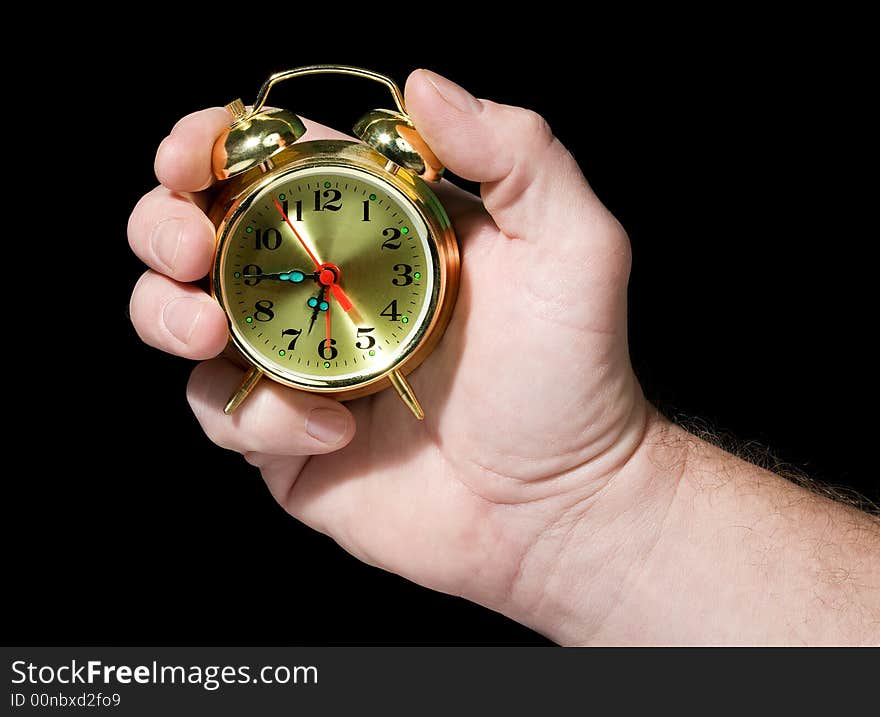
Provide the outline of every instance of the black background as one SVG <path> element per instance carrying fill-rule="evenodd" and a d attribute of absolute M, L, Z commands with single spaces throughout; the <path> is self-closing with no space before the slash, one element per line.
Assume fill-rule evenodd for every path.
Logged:
<path fill-rule="evenodd" d="M 141 346 L 127 318 L 128 295 L 142 268 L 126 247 L 126 217 L 140 195 L 152 188 L 154 149 L 182 114 L 240 97 L 250 101 L 269 72 L 315 61 L 359 64 L 389 73 L 402 83 L 410 70 L 424 65 L 456 80 L 477 95 L 538 110 L 575 154 L 594 189 L 628 229 L 635 251 L 630 310 L 632 356 L 648 394 L 669 412 L 698 418 L 744 442 L 755 441 L 817 478 L 880 498 L 873 468 L 873 304 L 867 299 L 874 280 L 869 254 L 876 237 L 864 176 L 877 166 L 868 154 L 868 75 L 858 38 L 824 19 L 810 27 L 708 24 L 698 32 L 634 34 L 628 26 L 584 21 L 568 36 L 545 33 L 486 39 L 484 20 L 463 18 L 436 34 L 424 30 L 405 42 L 386 27 L 360 33 L 359 43 L 331 33 L 305 40 L 295 31 L 256 36 L 231 20 L 225 35 L 155 30 L 148 42 L 115 41 L 102 34 L 44 51 L 60 73 L 25 99 L 32 112 L 15 120 L 28 127 L 24 173 L 51 170 L 54 178 L 32 194 L 23 183 L 12 196 L 13 273 L 25 286 L 7 301 L 7 344 L 14 360 L 6 376 L 15 411 L 6 446 L 17 467 L 4 471 L 4 598 L 10 605 L 2 640 L 23 643 L 543 643 L 545 639 L 489 611 L 366 566 L 287 516 L 271 499 L 255 469 L 204 439 L 184 400 L 189 363 Z M 279 93 L 272 101 L 344 130 L 366 109 L 389 104 L 379 87 L 325 77 Z M 20 213 L 16 198 L 38 205 Z"/>

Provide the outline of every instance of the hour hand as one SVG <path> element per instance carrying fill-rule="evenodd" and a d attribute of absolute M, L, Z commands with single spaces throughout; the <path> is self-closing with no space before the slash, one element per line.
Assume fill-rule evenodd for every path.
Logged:
<path fill-rule="evenodd" d="M 308 333 L 310 335 L 320 311 L 324 310 L 325 312 L 329 307 L 329 306 L 325 299 L 326 287 L 322 287 L 317 296 L 309 299 L 307 303 L 313 310 L 311 317 Z"/>
<path fill-rule="evenodd" d="M 313 280 L 317 280 L 318 276 L 316 272 L 307 273 L 297 269 L 293 269 L 285 272 L 250 274 L 241 274 L 244 279 L 256 279 L 260 280 L 269 279 L 284 281 L 289 281 L 293 283 L 301 283 L 306 279 Z"/>

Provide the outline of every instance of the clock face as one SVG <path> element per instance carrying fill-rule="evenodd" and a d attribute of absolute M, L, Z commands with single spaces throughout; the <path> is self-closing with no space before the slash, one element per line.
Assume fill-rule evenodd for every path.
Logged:
<path fill-rule="evenodd" d="M 411 352 L 429 324 L 436 308 L 439 286 L 437 250 L 426 223 L 415 204 L 396 187 L 354 166 L 325 166 L 291 170 L 278 176 L 244 202 L 221 239 L 216 292 L 226 311 L 235 342 L 250 359 L 274 377 L 294 386 L 334 389 L 365 382 L 389 371 Z"/>

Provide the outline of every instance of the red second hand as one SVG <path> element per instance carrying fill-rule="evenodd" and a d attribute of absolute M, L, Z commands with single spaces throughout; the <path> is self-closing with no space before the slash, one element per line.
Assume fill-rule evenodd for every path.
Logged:
<path fill-rule="evenodd" d="M 334 283 L 330 285 L 330 292 L 337 300 L 344 311 L 349 312 L 353 309 L 353 304 L 338 284 Z"/>
<path fill-rule="evenodd" d="M 291 222 L 277 199 L 274 199 L 274 205 L 295 236 L 307 253 L 317 269 L 321 267 L 321 263 L 317 258 L 308 245 L 300 235 Z"/>
<path fill-rule="evenodd" d="M 326 312 L 326 340 L 325 349 L 328 353 L 331 348 L 331 308 L 332 304 L 331 301 L 331 297 L 328 293 L 327 298 L 328 306 Z"/>

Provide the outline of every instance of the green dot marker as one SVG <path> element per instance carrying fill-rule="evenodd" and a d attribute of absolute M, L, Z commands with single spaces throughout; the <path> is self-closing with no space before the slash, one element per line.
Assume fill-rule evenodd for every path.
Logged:
<path fill-rule="evenodd" d="M 401 229 L 402 234 L 406 234 L 409 232 L 409 228 L 405 226 Z"/>
<path fill-rule="evenodd" d="M 287 352 L 283 349 L 282 349 L 280 350 L 279 351 L 279 356 L 284 356 L 286 353 Z"/>
<path fill-rule="evenodd" d="M 377 197 L 376 196 L 375 194 L 370 194 L 369 196 L 369 200 L 371 201 L 375 201 Z"/>
<path fill-rule="evenodd" d="M 404 316 L 403 316 L 401 320 L 404 324 L 408 323 L 408 317 Z"/>
<path fill-rule="evenodd" d="M 414 278 L 416 279 L 420 279 L 421 277 L 421 273 L 419 272 L 415 272 L 414 274 Z"/>
<path fill-rule="evenodd" d="M 286 199 L 286 194 L 282 193 L 278 195 L 279 200 L 281 201 L 285 201 Z"/>
<path fill-rule="evenodd" d="M 370 350 L 369 353 L 370 356 L 375 356 L 375 352 L 374 350 Z"/>
<path fill-rule="evenodd" d="M 246 317 L 245 321 L 249 324 L 253 322 L 253 318 L 251 317 Z"/>
<path fill-rule="evenodd" d="M 330 368 L 330 363 L 325 361 L 323 365 L 325 369 L 328 368 Z"/>
<path fill-rule="evenodd" d="M 253 227 L 249 226 L 247 226 L 245 230 L 247 234 L 248 233 L 252 233 L 253 231 Z"/>
<path fill-rule="evenodd" d="M 331 182 L 329 181 L 325 181 L 324 183 L 324 187 L 326 188 L 330 188 L 331 186 Z"/>
<path fill-rule="evenodd" d="M 237 279 L 241 277 L 241 273 L 239 272 L 235 272 L 233 277 Z"/>

